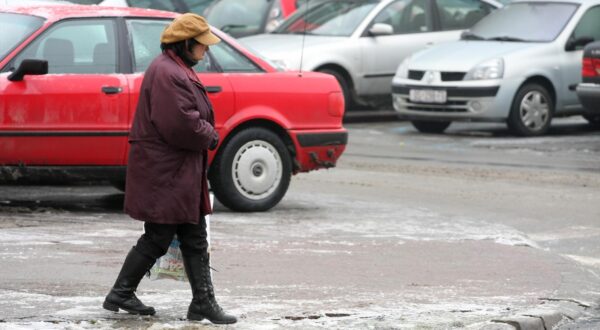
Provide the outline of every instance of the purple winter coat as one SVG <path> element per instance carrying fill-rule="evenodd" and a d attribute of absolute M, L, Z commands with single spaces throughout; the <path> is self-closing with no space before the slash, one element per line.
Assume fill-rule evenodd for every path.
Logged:
<path fill-rule="evenodd" d="M 141 86 L 139 100 L 129 137 L 130 149 L 127 169 L 125 203 L 125 212 L 135 219 L 154 223 L 169 224 L 198 223 L 201 217 L 212 212 L 208 198 L 207 165 L 207 149 L 219 138 L 214 128 L 214 118 L 211 105 L 204 88 L 199 82 L 192 81 L 186 74 L 186 70 L 166 54 L 160 54 L 147 69 Z"/>

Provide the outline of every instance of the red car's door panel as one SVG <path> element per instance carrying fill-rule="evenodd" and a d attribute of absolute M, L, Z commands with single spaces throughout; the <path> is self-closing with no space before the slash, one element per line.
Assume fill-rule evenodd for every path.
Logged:
<path fill-rule="evenodd" d="M 123 165 L 123 157 L 128 128 L 128 88 L 123 75 L 82 75 L 76 74 L 59 75 L 49 74 L 42 76 L 26 76 L 24 80 L 19 82 L 10 82 L 3 77 L 0 92 L 3 96 L 0 102 L 0 151 L 0 162 L 4 164 L 19 163 L 30 165 L 67 165 L 71 164 L 92 165 Z"/>

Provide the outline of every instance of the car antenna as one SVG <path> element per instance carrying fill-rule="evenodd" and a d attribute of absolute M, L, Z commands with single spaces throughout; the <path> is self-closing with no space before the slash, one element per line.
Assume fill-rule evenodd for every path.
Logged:
<path fill-rule="evenodd" d="M 307 24 L 306 17 L 309 11 L 310 5 L 310 0 L 306 0 L 306 8 L 303 20 L 304 21 L 303 28 L 302 44 L 301 49 L 300 63 L 298 75 L 300 77 L 302 77 L 302 73 L 303 55 L 304 47 L 306 35 L 306 30 Z"/>

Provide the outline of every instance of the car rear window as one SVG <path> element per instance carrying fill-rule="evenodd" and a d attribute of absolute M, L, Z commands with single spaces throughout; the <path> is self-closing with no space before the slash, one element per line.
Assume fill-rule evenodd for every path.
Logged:
<path fill-rule="evenodd" d="M 0 13 L 0 22 L 2 22 L 2 27 L 0 30 L 0 61 L 2 60 L 15 48 L 29 36 L 43 25 L 44 19 L 34 16 L 10 13 Z"/>

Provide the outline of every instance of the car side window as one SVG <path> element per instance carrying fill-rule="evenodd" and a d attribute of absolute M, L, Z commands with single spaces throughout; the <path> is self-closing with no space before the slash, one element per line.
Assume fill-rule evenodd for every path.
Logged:
<path fill-rule="evenodd" d="M 261 72 L 262 70 L 258 67 L 249 59 L 229 45 L 224 40 L 216 45 L 210 46 L 209 50 L 216 62 L 223 72 Z"/>
<path fill-rule="evenodd" d="M 171 22 L 167 20 L 152 20 L 133 19 L 127 20 L 127 24 L 129 33 L 130 43 L 133 49 L 133 72 L 144 72 L 157 55 L 158 56 L 161 52 L 160 43 L 160 36 L 165 28 Z"/>
<path fill-rule="evenodd" d="M 403 34 L 424 32 L 431 31 L 432 25 L 430 12 L 428 9 L 428 0 L 400 0 L 390 4 L 379 13 L 375 18 L 372 23 L 373 24 L 379 23 L 388 24 L 393 27 L 393 34 Z"/>
<path fill-rule="evenodd" d="M 48 72 L 57 74 L 64 73 L 69 74 L 73 73 L 88 74 L 108 74 L 117 72 L 117 51 L 114 21 L 106 19 L 79 19 L 60 22 L 56 24 L 26 47 L 14 60 L 13 66 L 17 67 L 23 59 L 43 59 L 48 61 Z"/>
<path fill-rule="evenodd" d="M 595 41 L 600 41 L 600 5 L 595 7 L 591 8 L 584 14 L 579 22 L 576 27 L 573 33 L 573 38 L 588 37 L 594 38 Z M 577 47 L 577 49 L 581 49 L 585 46 L 582 45 Z"/>
<path fill-rule="evenodd" d="M 127 21 L 129 33 L 130 43 L 133 48 L 133 72 L 144 72 L 155 58 L 162 53 L 160 46 L 160 37 L 164 29 L 171 22 L 168 20 L 159 20 L 131 19 Z M 217 71 L 212 64 L 209 56 L 205 56 L 204 60 L 199 62 L 194 68 L 196 72 L 206 72 Z"/>
<path fill-rule="evenodd" d="M 494 9 L 494 7 L 479 0 L 436 0 L 442 30 L 452 30 L 467 29 L 471 27 Z"/>

